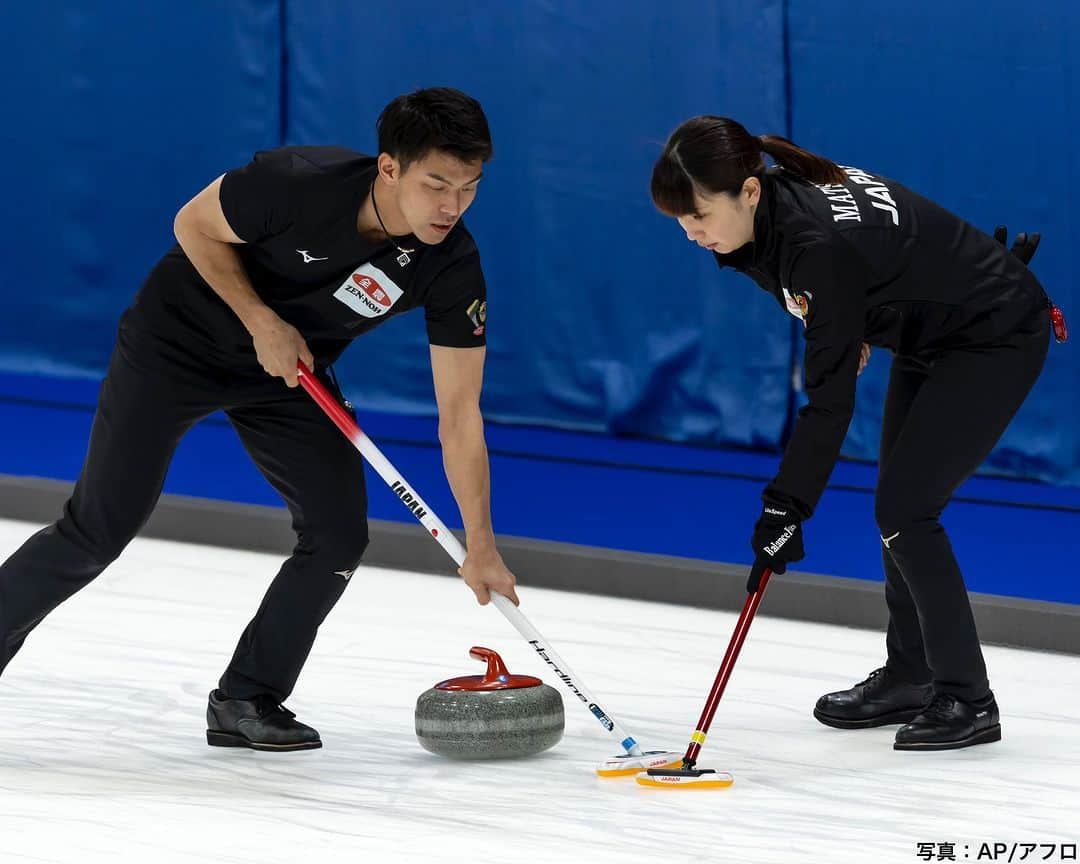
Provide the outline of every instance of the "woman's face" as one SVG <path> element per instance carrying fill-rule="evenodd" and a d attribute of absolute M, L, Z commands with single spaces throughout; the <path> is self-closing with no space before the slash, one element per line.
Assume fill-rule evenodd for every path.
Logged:
<path fill-rule="evenodd" d="M 696 212 L 679 217 L 677 221 L 686 233 L 689 240 L 708 250 L 724 254 L 731 252 L 754 240 L 753 227 L 754 215 L 760 198 L 761 184 L 757 177 L 749 177 L 737 195 L 722 193 L 713 195 L 699 191 L 695 193 Z"/>

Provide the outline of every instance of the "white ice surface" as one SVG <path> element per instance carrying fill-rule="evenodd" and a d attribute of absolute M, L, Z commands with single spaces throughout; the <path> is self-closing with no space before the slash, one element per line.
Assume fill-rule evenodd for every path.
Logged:
<path fill-rule="evenodd" d="M 892 751 L 893 728 L 847 732 L 824 728 L 809 715 L 818 694 L 852 684 L 882 660 L 882 634 L 758 616 L 703 751 L 701 765 L 734 772 L 735 786 L 713 791 L 652 790 L 594 776 L 594 764 L 620 750 L 582 706 L 565 698 L 567 725 L 564 741 L 538 758 L 503 763 L 450 763 L 422 750 L 414 739 L 413 713 L 416 696 L 442 678 L 481 671 L 466 653 L 474 643 L 500 650 L 511 670 L 550 677 L 526 644 L 493 607 L 479 608 L 457 579 L 367 568 L 359 570 L 323 629 L 289 706 L 323 733 L 324 749 L 285 755 L 207 747 L 204 737 L 205 701 L 279 562 L 274 556 L 139 539 L 97 582 L 60 607 L 34 632 L 0 681 L 0 862 L 352 862 L 917 861 L 917 843 L 954 842 L 958 860 L 976 860 L 982 843 L 1080 843 L 1080 658 L 989 647 L 986 654 L 1003 716 L 1002 743 L 934 755 Z M 522 610 L 644 747 L 683 750 L 736 620 L 732 613 L 524 588 Z M 13 551 L 35 526 L 0 521 L 0 556 Z"/>

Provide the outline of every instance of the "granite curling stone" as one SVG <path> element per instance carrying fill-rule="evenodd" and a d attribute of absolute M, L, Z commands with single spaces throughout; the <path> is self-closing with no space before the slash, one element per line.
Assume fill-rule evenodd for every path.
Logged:
<path fill-rule="evenodd" d="M 485 675 L 465 676 L 441 682 L 418 697 L 415 713 L 415 731 L 420 744 L 430 752 L 453 759 L 478 760 L 523 757 L 541 752 L 553 746 L 561 739 L 564 728 L 564 710 L 560 693 L 536 677 L 510 674 L 500 656 L 494 650 L 473 646 L 469 656 L 488 663 Z"/>

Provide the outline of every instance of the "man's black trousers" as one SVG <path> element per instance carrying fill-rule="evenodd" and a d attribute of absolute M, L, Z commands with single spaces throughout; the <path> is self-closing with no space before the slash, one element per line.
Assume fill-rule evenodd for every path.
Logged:
<path fill-rule="evenodd" d="M 193 352 L 133 324 L 126 315 L 102 386 L 83 470 L 59 520 L 34 535 L 0 567 L 0 672 L 4 669 L 32 629 L 55 607 L 90 582 L 114 560 L 146 522 L 161 492 L 168 465 L 180 438 L 200 419 L 223 408 L 251 458 L 288 505 L 298 540 L 241 638 L 219 685 L 230 697 L 247 698 L 267 693 L 281 702 L 290 694 L 323 620 L 343 592 L 367 545 L 366 498 L 361 456 L 301 388 L 291 389 L 249 362 L 243 370 L 229 372 L 223 363 L 204 361 Z"/>

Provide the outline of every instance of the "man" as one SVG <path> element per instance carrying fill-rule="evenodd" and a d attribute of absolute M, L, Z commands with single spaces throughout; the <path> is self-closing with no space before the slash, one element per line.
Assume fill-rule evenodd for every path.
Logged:
<path fill-rule="evenodd" d="M 115 350 L 101 392 L 84 469 L 59 521 L 35 534 L 0 567 L 0 671 L 20 648 L 26 636 L 50 611 L 101 573 L 143 526 L 159 496 L 169 462 L 180 437 L 200 419 L 223 408 L 254 462 L 288 504 L 298 540 L 245 632 L 208 706 L 208 744 L 266 750 L 297 750 L 321 747 L 320 735 L 281 706 L 292 690 L 321 623 L 347 586 L 368 542 L 362 458 L 297 384 L 298 360 L 322 376 L 353 339 L 410 308 L 424 307 L 446 472 L 466 528 L 468 555 L 460 574 L 482 605 L 494 589 L 516 601 L 515 581 L 495 547 L 489 508 L 489 471 L 479 403 L 485 354 L 485 286 L 475 243 L 460 219 L 472 202 L 493 145 L 480 103 L 456 90 L 438 87 L 398 97 L 385 108 L 377 123 L 380 154 L 376 160 L 339 147 L 291 147 L 258 153 L 249 165 L 220 176 L 180 209 L 173 224 L 178 244 L 161 259 L 122 318 Z"/>

